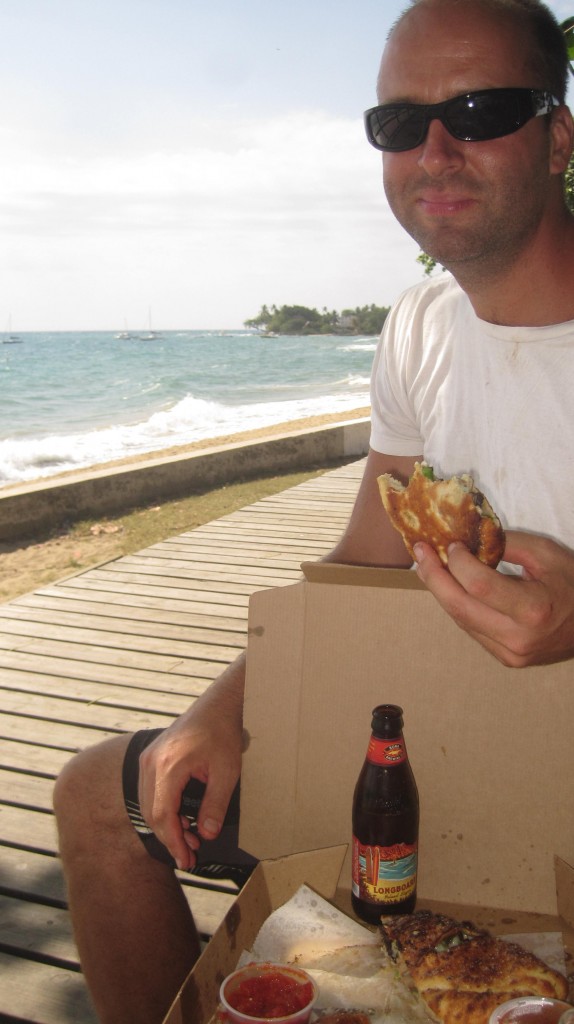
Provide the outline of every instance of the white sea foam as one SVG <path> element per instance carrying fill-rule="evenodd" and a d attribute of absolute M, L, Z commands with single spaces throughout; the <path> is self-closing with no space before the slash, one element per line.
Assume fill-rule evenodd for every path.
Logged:
<path fill-rule="evenodd" d="M 373 340 L 365 339 L 364 340 L 355 342 L 342 346 L 341 351 L 348 352 L 375 352 L 378 344 L 378 339 Z"/>
<path fill-rule="evenodd" d="M 14 438 L 0 441 L 0 486 L 47 477 L 69 470 L 80 469 L 143 453 L 152 453 L 168 448 L 318 415 L 347 412 L 369 404 L 364 378 L 359 377 L 350 383 L 349 393 L 332 396 L 312 397 L 290 401 L 230 406 L 189 396 L 176 403 L 172 408 L 153 413 L 147 420 L 135 424 L 119 425 L 91 431 L 24 439 Z"/>
<path fill-rule="evenodd" d="M 9 348 L 1 355 L 2 399 L 0 406 L 0 486 L 49 477 L 66 470 L 86 468 L 120 459 L 326 413 L 341 413 L 369 405 L 369 373 L 376 339 L 367 337 L 345 338 L 334 336 L 264 338 L 244 332 L 166 332 L 153 342 L 119 341 L 112 332 L 36 334 L 24 335 L 23 344 Z"/>

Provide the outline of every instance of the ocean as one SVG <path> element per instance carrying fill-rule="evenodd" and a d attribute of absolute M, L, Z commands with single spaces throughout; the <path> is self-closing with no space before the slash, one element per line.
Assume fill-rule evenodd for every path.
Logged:
<path fill-rule="evenodd" d="M 315 336 L 266 338 L 246 331 L 201 332 L 192 330 L 160 332 L 156 336 L 123 338 L 112 332 L 69 332 L 23 333 L 13 342 L 7 335 L 0 339 L 0 487 L 51 476 L 58 473 L 177 446 L 316 415 L 345 412 L 369 405 L 369 377 L 377 339 L 370 337 Z"/>

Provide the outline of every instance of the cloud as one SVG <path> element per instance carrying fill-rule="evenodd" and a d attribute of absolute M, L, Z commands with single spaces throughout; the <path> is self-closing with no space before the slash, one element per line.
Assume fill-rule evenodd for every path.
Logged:
<path fill-rule="evenodd" d="M 118 323 L 118 315 L 141 318 L 146 295 L 160 311 L 162 326 L 237 326 L 264 302 L 293 302 L 338 308 L 370 302 L 389 303 L 398 289 L 421 276 L 413 261 L 416 249 L 394 222 L 383 195 L 379 157 L 366 143 L 360 121 L 307 112 L 268 119 L 229 119 L 191 121 L 185 145 L 133 153 L 71 154 L 57 145 L 50 151 L 12 138 L 10 165 L 4 165 L 0 219 L 9 254 L 1 273 L 15 296 L 34 293 L 35 319 L 54 316 L 55 291 L 60 296 L 67 283 L 68 299 L 62 316 L 86 317 L 86 327 Z M 26 329 L 22 315 L 18 329 Z"/>

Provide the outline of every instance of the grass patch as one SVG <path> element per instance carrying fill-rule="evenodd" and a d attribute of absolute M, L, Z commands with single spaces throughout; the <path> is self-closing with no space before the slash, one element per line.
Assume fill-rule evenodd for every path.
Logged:
<path fill-rule="evenodd" d="M 71 574 L 134 552 L 197 527 L 309 479 L 322 475 L 326 469 L 315 469 L 305 472 L 281 475 L 236 483 L 201 494 L 156 505 L 132 510 L 121 516 L 78 522 L 64 532 L 44 540 L 22 543 L 0 543 L 0 600 L 5 601 L 39 588 Z"/>

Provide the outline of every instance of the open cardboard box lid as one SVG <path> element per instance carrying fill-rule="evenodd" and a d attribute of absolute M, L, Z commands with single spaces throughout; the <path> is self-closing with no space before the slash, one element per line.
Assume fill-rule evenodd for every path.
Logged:
<path fill-rule="evenodd" d="M 368 743 L 372 707 L 390 701 L 403 706 L 406 744 L 419 789 L 421 810 L 419 895 L 427 899 L 547 914 L 556 913 L 555 855 L 574 865 L 574 662 L 517 670 L 505 668 L 454 624 L 412 572 L 305 563 L 305 582 L 259 593 L 251 597 L 244 725 L 250 738 L 242 773 L 241 844 L 261 859 L 351 842 L 351 797 Z"/>
<path fill-rule="evenodd" d="M 419 788 L 421 811 L 419 905 L 472 919 L 497 933 L 563 930 L 567 950 L 574 951 L 574 820 L 572 811 L 574 770 L 574 663 L 520 670 L 505 669 L 456 626 L 410 571 L 304 564 L 304 582 L 255 594 L 250 601 L 248 661 L 244 724 L 249 737 L 242 773 L 241 845 L 264 861 L 253 874 L 179 993 L 164 1024 L 206 1024 L 214 1010 L 220 981 L 234 966 L 268 914 L 288 899 L 303 881 L 351 914 L 349 857 L 343 860 L 351 836 L 351 797 L 369 739 L 371 710 L 379 702 L 399 703 L 404 709 L 406 743 Z"/>

